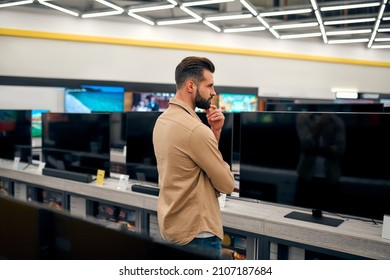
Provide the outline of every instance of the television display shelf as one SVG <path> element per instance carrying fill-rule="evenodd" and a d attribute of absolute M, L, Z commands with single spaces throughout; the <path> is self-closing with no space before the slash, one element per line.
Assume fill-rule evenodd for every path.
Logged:
<path fill-rule="evenodd" d="M 293 211 L 309 212 L 309 209 L 300 209 L 253 200 L 242 200 L 228 196 L 225 205 L 221 210 L 224 227 L 235 231 L 245 236 L 251 236 L 261 240 L 281 242 L 302 248 L 322 251 L 352 259 L 366 258 L 371 259 L 390 259 L 390 240 L 381 237 L 382 229 L 382 224 L 375 224 L 371 222 L 346 217 L 341 225 L 334 227 L 286 218 L 285 216 Z M 124 190 L 118 189 L 118 178 L 106 178 L 103 186 L 99 186 L 94 182 L 88 184 L 50 177 L 37 174 L 37 166 L 30 166 L 24 170 L 13 170 L 10 164 L 0 165 L 0 177 L 9 181 L 29 184 L 41 187 L 45 187 L 64 192 L 68 195 L 84 197 L 95 200 L 99 199 L 112 203 L 142 209 L 144 213 L 157 213 L 157 196 L 133 192 L 128 188 Z M 130 180 L 130 185 L 140 181 Z M 334 216 L 324 212 L 324 216 L 334 217 Z M 148 231 L 147 227 L 143 226 L 142 230 Z"/>

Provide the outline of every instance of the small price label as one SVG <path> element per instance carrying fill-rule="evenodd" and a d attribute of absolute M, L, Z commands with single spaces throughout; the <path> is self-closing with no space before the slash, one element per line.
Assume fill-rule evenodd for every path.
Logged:
<path fill-rule="evenodd" d="M 13 168 L 13 170 L 20 170 L 20 157 L 14 157 Z"/>
<path fill-rule="evenodd" d="M 104 170 L 100 170 L 100 168 L 97 172 L 96 184 L 100 186 L 102 186 L 104 184 L 104 180 L 105 172 Z"/>
<path fill-rule="evenodd" d="M 46 163 L 44 162 L 40 162 L 37 170 L 37 174 L 42 174 L 42 172 L 44 168 Z"/>
<path fill-rule="evenodd" d="M 124 174 L 120 175 L 120 177 L 117 188 L 119 190 L 126 190 L 127 184 L 128 186 L 129 175 L 122 175 Z"/>

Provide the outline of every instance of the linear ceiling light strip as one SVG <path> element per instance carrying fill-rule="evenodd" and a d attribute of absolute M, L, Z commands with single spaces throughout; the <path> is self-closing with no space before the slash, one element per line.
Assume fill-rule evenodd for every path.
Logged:
<path fill-rule="evenodd" d="M 0 6 L 0 8 L 2 8 L 14 6 L 25 5 L 30 4 L 34 2 L 34 0 L 26 0 L 22 1 L 17 1 L 5 3 L 1 3 Z"/>
<path fill-rule="evenodd" d="M 195 6 L 208 5 L 213 4 L 226 3 L 230 2 L 234 2 L 236 0 L 202 0 L 198 1 L 188 2 L 181 4 L 186 7 Z"/>
<path fill-rule="evenodd" d="M 182 6 L 180 6 L 180 9 L 186 13 L 199 21 L 203 20 L 201 19 L 203 18 L 191 10 L 186 7 Z"/>
<path fill-rule="evenodd" d="M 321 13 L 319 9 L 318 10 L 318 5 L 316 0 L 310 0 L 312 7 L 314 11 L 315 16 L 319 25 L 320 30 L 323 41 L 325 44 L 328 43 L 328 39 L 327 36 L 323 22 Z"/>
<path fill-rule="evenodd" d="M 383 0 L 383 1 L 380 8 L 377 19 L 376 20 L 373 31 L 372 32 L 370 39 L 369 39 L 367 47 L 370 48 L 372 48 L 374 41 L 378 32 L 378 31 L 386 6 L 388 0 Z"/>
<path fill-rule="evenodd" d="M 138 13 L 143 12 L 154 11 L 170 9 L 175 8 L 173 7 L 177 6 L 171 3 L 169 4 L 159 5 L 155 5 L 149 6 L 151 5 L 146 6 L 130 8 L 129 11 L 133 13 Z"/>
<path fill-rule="evenodd" d="M 379 0 L 378 2 L 368 3 L 355 4 L 345 5 L 333 6 L 323 7 L 319 9 L 322 11 L 331 11 L 340 10 L 355 9 L 362 8 L 375 7 L 380 5 L 381 4 Z"/>
<path fill-rule="evenodd" d="M 263 17 L 281 16 L 287 15 L 300 14 L 311 13 L 312 11 L 311 7 L 306 9 L 288 10 L 282 11 L 268 12 L 260 13 L 260 16 Z"/>
<path fill-rule="evenodd" d="M 252 27 L 248 27 L 232 28 L 228 28 L 223 30 L 224 33 L 232 33 L 245 32 L 262 31 L 266 29 L 264 26 L 254 26 Z"/>
<path fill-rule="evenodd" d="M 76 12 L 65 8 L 54 4 L 50 1 L 50 2 L 47 0 L 39 0 L 38 2 L 43 5 L 56 10 L 73 16 L 76 17 L 80 16 L 78 15 L 80 14 Z"/>
<path fill-rule="evenodd" d="M 153 20 L 143 16 L 141 16 L 137 14 L 130 11 L 128 11 L 128 15 L 147 24 L 152 25 L 152 26 L 156 24 L 155 23 Z"/>
<path fill-rule="evenodd" d="M 208 20 L 204 20 L 202 21 L 203 23 L 204 24 L 212 29 L 217 32 L 221 32 L 222 29 L 214 24 L 210 22 L 206 21 Z"/>
<path fill-rule="evenodd" d="M 101 17 L 105 16 L 118 15 L 123 13 L 124 11 L 124 9 L 107 1 L 103 0 L 94 0 L 114 10 L 110 11 L 104 12 L 90 13 L 84 14 L 80 17 L 84 18 Z"/>
<path fill-rule="evenodd" d="M 290 39 L 303 38 L 318 37 L 322 36 L 321 32 L 314 32 L 312 33 L 296 34 L 286 35 L 282 35 L 281 34 L 280 39 Z"/>

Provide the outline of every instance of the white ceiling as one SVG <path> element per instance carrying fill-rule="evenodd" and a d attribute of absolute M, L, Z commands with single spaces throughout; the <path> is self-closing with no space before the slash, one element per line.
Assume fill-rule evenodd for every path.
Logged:
<path fill-rule="evenodd" d="M 88 20 L 89 16 L 104 16 L 108 19 L 122 17 L 132 18 L 152 25 L 179 24 L 180 20 L 190 20 L 194 22 L 184 24 L 189 28 L 195 25 L 203 25 L 218 32 L 248 32 L 254 36 L 271 36 L 277 40 L 299 40 L 298 36 L 305 38 L 310 38 L 324 44 L 362 44 L 370 48 L 390 48 L 390 0 L 349 0 L 345 1 L 329 0 L 219 0 L 223 3 L 208 4 L 203 0 L 69 0 L 46 0 L 24 1 L 20 0 L 6 1 L 0 0 L 0 9 L 15 8 L 22 6 L 2 7 L 6 3 L 23 4 L 24 8 L 28 7 L 34 12 L 44 12 L 61 13 L 65 12 L 67 16 L 75 16 L 84 18 Z M 164 9 L 149 11 L 143 11 L 138 9 L 148 7 L 162 7 L 170 5 Z M 225 19 L 221 17 L 234 15 L 247 18 L 235 19 Z M 364 18 L 367 22 L 351 22 L 351 20 L 363 21 Z M 280 12 L 282 15 L 273 15 L 272 12 Z M 367 7 L 355 6 L 366 3 Z M 60 11 L 55 8 L 61 8 L 66 10 Z M 103 14 L 107 12 L 112 15 Z"/>

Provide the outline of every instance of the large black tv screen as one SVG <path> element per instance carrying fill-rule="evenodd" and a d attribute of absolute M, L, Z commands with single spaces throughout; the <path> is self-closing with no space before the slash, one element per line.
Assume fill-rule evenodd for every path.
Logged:
<path fill-rule="evenodd" d="M 224 112 L 225 119 L 223 128 L 220 136 L 219 145 L 219 149 L 225 162 L 229 164 L 232 171 L 233 153 L 233 137 L 234 117 L 234 113 Z M 205 112 L 197 112 L 197 114 L 205 125 L 210 126 L 208 123 Z"/>
<path fill-rule="evenodd" d="M 21 162 L 30 162 L 32 154 L 32 110 L 0 110 L 0 158 L 13 160 L 15 157 L 19 157 Z"/>
<path fill-rule="evenodd" d="M 157 164 L 154 152 L 153 139 L 153 129 L 157 119 L 162 112 L 137 112 L 133 111 L 131 112 L 127 112 L 127 121 L 126 123 L 127 127 L 126 131 L 127 135 L 126 148 L 126 172 L 131 179 L 135 179 L 143 181 L 157 183 L 158 181 L 158 177 Z"/>
<path fill-rule="evenodd" d="M 105 171 L 105 177 L 109 177 L 110 173 L 110 113 L 43 113 L 42 118 L 42 149 L 43 161 L 46 163 L 45 167 L 62 170 L 87 174 L 96 175 L 98 169 Z"/>
<path fill-rule="evenodd" d="M 241 116 L 240 196 L 278 203 L 307 208 L 318 208 L 329 212 L 381 220 L 384 214 L 390 213 L 390 173 L 384 161 L 390 157 L 390 150 L 388 146 L 390 139 L 389 129 L 390 125 L 390 114 L 384 113 L 369 113 L 267 112 L 243 112 Z"/>

